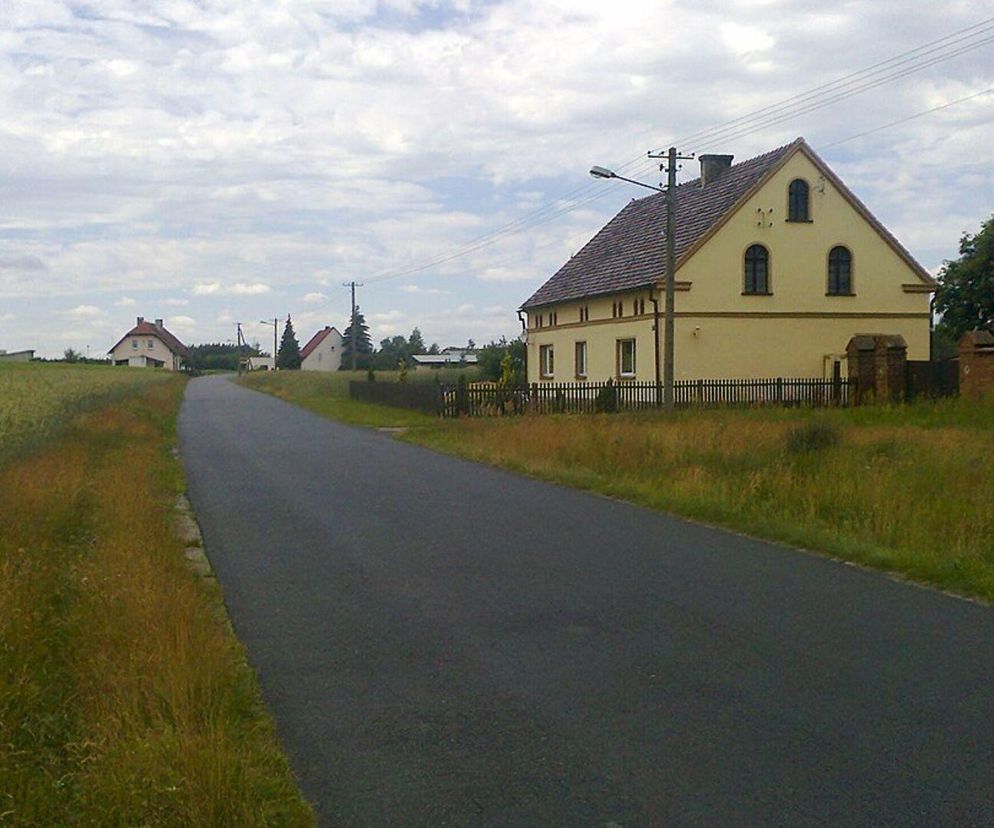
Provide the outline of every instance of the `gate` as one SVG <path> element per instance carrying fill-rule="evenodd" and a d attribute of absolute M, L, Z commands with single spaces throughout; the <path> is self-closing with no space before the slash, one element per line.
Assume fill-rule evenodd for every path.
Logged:
<path fill-rule="evenodd" d="M 959 393 L 959 369 L 958 358 L 939 361 L 906 361 L 906 399 L 910 401 L 916 399 L 955 396 Z"/>

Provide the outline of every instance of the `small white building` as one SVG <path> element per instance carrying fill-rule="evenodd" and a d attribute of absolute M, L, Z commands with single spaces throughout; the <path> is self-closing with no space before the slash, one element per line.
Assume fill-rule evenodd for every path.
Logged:
<path fill-rule="evenodd" d="M 0 348 L 0 361 L 9 362 L 29 362 L 34 359 L 34 349 L 9 352 Z"/>
<path fill-rule="evenodd" d="M 137 317 L 137 323 L 109 352 L 112 364 L 136 367 L 156 367 L 174 371 L 180 370 L 188 353 L 187 348 L 174 335 L 164 328 L 162 319 L 157 319 L 152 323 L 148 322 L 142 317 Z"/>
<path fill-rule="evenodd" d="M 474 366 L 478 364 L 478 357 L 476 352 L 463 349 L 447 348 L 438 354 L 419 354 L 411 356 L 415 369 L 427 369 L 454 368 Z"/>
<path fill-rule="evenodd" d="M 251 356 L 247 358 L 246 366 L 249 371 L 264 370 L 270 371 L 274 370 L 274 358 L 271 356 Z"/>
<path fill-rule="evenodd" d="M 300 351 L 302 370 L 323 371 L 337 371 L 341 365 L 343 336 L 334 326 L 327 326 L 315 334 Z"/>

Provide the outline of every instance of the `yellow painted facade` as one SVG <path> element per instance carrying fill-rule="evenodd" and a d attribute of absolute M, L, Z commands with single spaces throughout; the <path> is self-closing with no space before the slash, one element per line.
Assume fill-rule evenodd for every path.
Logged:
<path fill-rule="evenodd" d="M 796 152 L 677 268 L 674 363 L 676 379 L 831 376 L 832 361 L 843 360 L 846 343 L 857 333 L 901 334 L 908 343 L 908 359 L 929 359 L 929 285 L 802 149 Z M 637 381 L 655 381 L 652 294 L 658 298 L 661 315 L 664 304 L 662 291 L 644 291 L 595 297 L 532 309 L 528 315 L 528 381 L 574 382 L 576 342 L 586 342 L 587 380 L 598 381 L 619 377 L 619 340 L 635 338 Z M 763 244 L 769 252 L 769 295 L 744 295 L 744 254 L 752 244 Z M 850 250 L 853 295 L 828 295 L 828 252 L 839 244 Z M 789 183 L 799 178 L 809 183 L 809 222 L 787 222 Z M 553 347 L 553 375 L 541 376 L 543 345 Z M 660 318 L 660 363 L 663 324 Z M 623 315 L 616 318 L 618 302 Z"/>

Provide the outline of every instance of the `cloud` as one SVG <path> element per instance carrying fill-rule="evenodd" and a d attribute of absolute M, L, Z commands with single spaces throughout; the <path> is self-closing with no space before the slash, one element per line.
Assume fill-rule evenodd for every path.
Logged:
<path fill-rule="evenodd" d="M 189 304 L 189 300 L 180 298 L 167 298 L 164 303 L 168 306 L 186 306 Z"/>
<path fill-rule="evenodd" d="M 116 300 L 114 304 L 120 307 L 130 307 L 136 305 L 136 300 L 133 298 L 127 296 L 123 296 Z"/>
<path fill-rule="evenodd" d="M 415 284 L 408 284 L 400 287 L 399 290 L 405 293 L 427 295 L 448 295 L 451 291 L 435 288 L 425 288 Z"/>
<path fill-rule="evenodd" d="M 94 305 L 82 304 L 63 312 L 64 316 L 77 320 L 91 320 L 105 316 L 105 311 Z"/>
<path fill-rule="evenodd" d="M 197 296 L 228 295 L 245 296 L 267 294 L 271 289 L 268 285 L 260 283 L 243 283 L 239 282 L 228 285 L 223 285 L 217 282 L 197 283 L 191 290 L 192 294 Z"/>
<path fill-rule="evenodd" d="M 168 318 L 167 323 L 168 327 L 185 328 L 193 328 L 196 324 L 194 319 L 185 315 L 176 315 Z"/>
<path fill-rule="evenodd" d="M 474 339 L 518 332 L 514 312 L 433 318 L 437 296 L 481 308 L 516 308 L 635 194 L 621 185 L 589 181 L 589 165 L 621 166 L 634 178 L 658 175 L 644 152 L 825 84 L 855 68 L 907 51 L 976 22 L 976 4 L 947 3 L 940 18 L 908 14 L 900 4 L 857 0 L 827 7 L 807 0 L 702 0 L 691 8 L 666 4 L 504 0 L 482 3 L 401 0 L 282 4 L 261 14 L 260 3 L 127 3 L 93 0 L 82 15 L 72 0 L 13 3 L 0 36 L 0 175 L 5 183 L 0 229 L 0 295 L 18 317 L 3 334 L 34 339 L 55 310 L 40 300 L 58 296 L 65 305 L 98 306 L 140 290 L 187 296 L 204 340 L 230 337 L 231 319 L 250 321 L 301 309 L 272 307 L 278 297 L 303 297 L 303 307 L 325 308 L 306 296 L 324 283 L 330 323 L 348 313 L 342 281 L 366 279 L 363 310 L 386 314 L 392 307 L 440 341 L 464 339 L 466 324 L 478 325 Z M 834 147 L 824 157 L 928 268 L 956 255 L 960 228 L 974 230 L 989 212 L 994 160 L 982 153 L 994 115 L 992 95 Z M 753 132 L 689 141 L 681 150 L 733 152 L 739 161 L 803 134 L 817 147 L 994 85 L 994 57 L 979 49 L 836 104 Z M 372 289 L 380 274 L 405 274 L 403 286 L 391 281 Z"/>
<path fill-rule="evenodd" d="M 398 310 L 394 309 L 387 312 L 369 314 L 367 318 L 372 322 L 383 323 L 394 322 L 404 318 L 405 314 Z"/>
<path fill-rule="evenodd" d="M 16 319 L 16 315 L 12 313 L 5 313 L 0 316 L 0 322 L 8 322 L 12 321 Z"/>
<path fill-rule="evenodd" d="M 44 271 L 48 270 L 48 266 L 40 259 L 34 256 L 28 255 L 22 256 L 0 256 L 0 270 L 37 271 Z"/>
<path fill-rule="evenodd" d="M 310 304 L 323 302 L 327 298 L 325 294 L 320 292 L 310 292 L 303 297 L 303 301 Z"/>

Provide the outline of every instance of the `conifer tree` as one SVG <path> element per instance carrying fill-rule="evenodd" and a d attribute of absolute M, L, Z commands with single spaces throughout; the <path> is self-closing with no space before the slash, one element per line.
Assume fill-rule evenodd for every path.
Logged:
<path fill-rule="evenodd" d="M 343 335 L 341 370 L 352 370 L 353 366 L 353 326 L 355 326 L 355 349 L 356 353 L 355 368 L 359 370 L 367 368 L 370 364 L 370 357 L 373 351 L 373 345 L 365 319 L 358 306 L 356 306 L 355 313 Z"/>
<path fill-rule="evenodd" d="M 282 370 L 292 370 L 301 368 L 301 362 L 300 347 L 293 328 L 290 315 L 288 315 L 282 338 L 279 347 L 277 359 L 277 367 Z"/>

